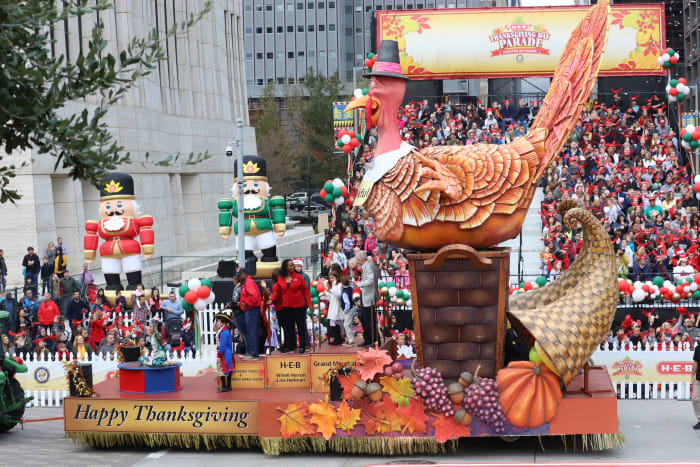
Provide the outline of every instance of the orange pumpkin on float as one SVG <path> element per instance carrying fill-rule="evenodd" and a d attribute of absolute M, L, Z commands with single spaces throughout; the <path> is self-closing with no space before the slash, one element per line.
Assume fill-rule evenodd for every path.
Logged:
<path fill-rule="evenodd" d="M 516 427 L 537 427 L 552 420 L 556 414 L 562 395 L 559 379 L 554 373 L 541 363 L 528 361 L 518 361 L 509 363 L 508 367 L 500 370 L 496 377 L 500 393 L 499 402 L 502 407 L 507 420 Z"/>

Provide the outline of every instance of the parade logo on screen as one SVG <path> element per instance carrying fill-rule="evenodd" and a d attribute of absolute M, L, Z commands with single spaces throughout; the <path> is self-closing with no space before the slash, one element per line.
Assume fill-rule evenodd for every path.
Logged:
<path fill-rule="evenodd" d="M 633 360 L 628 356 L 624 359 L 618 361 L 612 364 L 613 372 L 613 376 L 641 376 L 642 365 L 639 361 Z"/>
<path fill-rule="evenodd" d="M 534 54 L 549 55 L 550 49 L 544 47 L 546 41 L 550 41 L 550 33 L 540 24 L 535 25 L 526 23 L 519 17 L 511 24 L 505 25 L 504 27 L 495 29 L 489 37 L 490 42 L 495 43 L 497 48 L 491 51 L 491 56 L 499 56 L 517 54 Z"/>

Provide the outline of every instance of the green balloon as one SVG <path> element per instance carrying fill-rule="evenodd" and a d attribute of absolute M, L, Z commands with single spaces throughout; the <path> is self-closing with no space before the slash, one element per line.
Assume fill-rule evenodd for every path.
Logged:
<path fill-rule="evenodd" d="M 678 279 L 676 282 L 676 285 L 683 285 L 683 281 L 682 279 Z"/>
<path fill-rule="evenodd" d="M 185 295 L 189 290 L 187 283 L 183 283 L 179 288 L 179 293 L 180 297 L 184 297 Z M 183 301 L 184 303 L 184 300 Z"/>
<path fill-rule="evenodd" d="M 376 54 L 371 52 L 369 53 L 368 53 L 367 57 L 369 58 L 367 59 L 372 59 Z"/>
<path fill-rule="evenodd" d="M 676 55 L 674 54 L 676 53 L 674 49 L 670 48 L 669 48 L 666 53 L 670 56 Z"/>
<path fill-rule="evenodd" d="M 324 318 L 321 320 L 321 324 L 324 326 L 328 326 L 329 324 L 329 320 L 328 318 Z"/>
<path fill-rule="evenodd" d="M 335 198 L 333 195 L 333 193 L 327 193 L 324 199 L 328 203 L 333 203 Z"/>
<path fill-rule="evenodd" d="M 309 308 L 309 310 L 307 310 L 307 314 L 310 318 L 312 316 L 312 312 Z"/>
<path fill-rule="evenodd" d="M 201 286 L 206 286 L 210 288 L 211 290 L 212 286 L 212 282 L 208 279 L 204 278 L 205 279 L 200 279 Z"/>
<path fill-rule="evenodd" d="M 685 97 L 685 94 L 681 92 L 679 92 L 676 97 L 678 101 L 683 101 Z"/>
<path fill-rule="evenodd" d="M 313 297 L 317 297 L 318 296 L 318 292 L 316 288 L 312 287 L 309 291 L 311 296 Z"/>
<path fill-rule="evenodd" d="M 342 191 L 340 187 L 334 187 L 332 193 L 334 197 L 334 198 L 338 198 L 342 196 Z"/>
<path fill-rule="evenodd" d="M 519 284 L 519 288 L 524 288 L 525 281 L 521 281 Z"/>
<path fill-rule="evenodd" d="M 672 65 L 669 61 L 665 61 L 663 65 L 666 68 L 671 68 L 672 66 Z"/>
<path fill-rule="evenodd" d="M 698 148 L 699 144 L 697 140 L 692 140 L 689 144 L 692 149 L 694 149 Z"/>
<path fill-rule="evenodd" d="M 669 83 L 670 85 L 670 86 L 675 88 L 678 84 L 678 80 L 676 79 L 672 79 L 672 81 L 671 79 Z"/>
<path fill-rule="evenodd" d="M 547 279 L 543 276 L 539 276 L 535 281 L 538 286 L 542 287 L 542 286 L 546 285 L 547 281 Z"/>
<path fill-rule="evenodd" d="M 342 139 L 338 139 L 336 143 L 336 145 L 338 148 L 342 148 L 344 144 L 342 141 Z M 324 184 L 324 188 L 325 190 L 325 186 Z"/>
<path fill-rule="evenodd" d="M 382 281 L 381 280 L 378 284 L 378 288 L 381 289 L 387 286 L 386 282 Z"/>
<path fill-rule="evenodd" d="M 312 303 L 314 304 L 318 304 L 320 302 L 319 297 L 315 296 L 317 297 L 312 297 Z"/>
<path fill-rule="evenodd" d="M 183 299 L 181 302 L 182 306 L 185 311 L 191 311 L 194 309 L 194 305 L 187 302 Z"/>
<path fill-rule="evenodd" d="M 652 281 L 655 286 L 659 287 L 663 286 L 664 281 L 662 277 L 658 276 L 655 276 Z"/>
<path fill-rule="evenodd" d="M 687 283 L 692 284 L 693 280 L 693 278 L 691 277 L 687 277 L 685 280 Z"/>
<path fill-rule="evenodd" d="M 689 142 L 693 140 L 692 135 L 690 132 L 686 132 L 683 136 L 682 139 L 687 142 Z"/>
<path fill-rule="evenodd" d="M 692 295 L 692 298 L 695 300 L 700 300 L 700 290 L 695 290 Z"/>
<path fill-rule="evenodd" d="M 369 89 L 367 88 L 362 88 L 362 91 L 363 95 L 367 95 L 369 91 Z"/>
<path fill-rule="evenodd" d="M 334 186 L 331 182 L 328 182 L 323 185 L 324 192 L 325 191 L 328 193 L 332 193 Z"/>

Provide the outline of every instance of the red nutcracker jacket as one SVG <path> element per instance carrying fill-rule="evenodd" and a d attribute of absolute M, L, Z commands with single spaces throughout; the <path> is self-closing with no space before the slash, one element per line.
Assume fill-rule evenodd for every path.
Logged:
<path fill-rule="evenodd" d="M 85 226 L 86 232 L 84 239 L 85 259 L 90 260 L 95 259 L 98 242 L 98 236 L 105 240 L 100 247 L 99 254 L 103 257 L 119 258 L 141 253 L 141 247 L 135 237 L 140 236 L 144 254 L 153 254 L 154 232 L 151 227 L 154 219 L 149 214 L 135 218 L 123 217 L 125 223 L 123 227 L 116 231 L 107 230 L 104 224 L 114 218 L 104 218 L 99 221 L 91 220 L 86 222 Z"/>

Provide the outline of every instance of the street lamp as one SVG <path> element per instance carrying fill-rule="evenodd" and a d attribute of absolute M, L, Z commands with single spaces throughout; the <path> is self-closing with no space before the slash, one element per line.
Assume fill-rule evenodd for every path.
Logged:
<path fill-rule="evenodd" d="M 245 239 L 244 234 L 245 230 L 244 207 L 244 191 L 243 168 L 243 122 L 240 117 L 236 122 L 238 139 L 233 142 L 229 142 L 226 147 L 226 156 L 233 157 L 233 147 L 235 143 L 237 150 L 237 158 L 236 162 L 237 170 L 236 176 L 237 180 L 237 214 L 238 230 L 237 241 L 238 261 L 239 265 L 244 266 L 245 258 Z"/>

